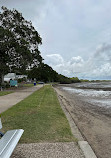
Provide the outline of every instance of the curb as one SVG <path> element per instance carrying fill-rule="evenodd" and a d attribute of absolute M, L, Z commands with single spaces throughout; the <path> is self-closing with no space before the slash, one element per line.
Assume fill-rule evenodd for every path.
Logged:
<path fill-rule="evenodd" d="M 97 158 L 97 157 L 93 151 L 91 147 L 88 143 L 87 141 L 78 141 L 78 144 L 84 154 L 85 158 Z"/>

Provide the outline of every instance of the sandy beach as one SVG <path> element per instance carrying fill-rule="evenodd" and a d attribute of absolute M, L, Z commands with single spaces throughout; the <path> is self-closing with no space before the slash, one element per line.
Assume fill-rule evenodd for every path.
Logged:
<path fill-rule="evenodd" d="M 66 85 L 58 86 L 60 85 L 56 86 L 55 85 L 55 90 L 56 90 L 59 96 L 59 97 L 66 107 L 70 114 L 74 120 L 85 140 L 87 140 L 93 149 L 96 154 L 98 158 L 110 158 L 111 156 L 111 108 L 101 107 L 103 106 L 97 106 L 85 100 L 84 99 L 83 97 L 78 95 L 78 94 L 73 93 L 69 93 L 68 91 L 63 90 L 63 86 L 68 86 Z M 90 97 L 89 98 L 90 100 Z"/>

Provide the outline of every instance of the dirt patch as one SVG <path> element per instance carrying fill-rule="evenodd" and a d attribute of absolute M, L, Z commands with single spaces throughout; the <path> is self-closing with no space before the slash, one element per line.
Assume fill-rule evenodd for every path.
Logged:
<path fill-rule="evenodd" d="M 98 158 L 110 158 L 111 156 L 111 115 L 110 110 L 100 107 L 92 105 L 84 100 L 81 99 L 78 95 L 74 94 L 69 94 L 68 92 L 64 91 L 59 87 L 56 87 L 57 89 L 58 94 L 62 101 L 66 103 L 67 109 L 69 111 L 75 122 L 82 134 L 84 138 L 85 139 L 87 140 L 93 149 L 96 154 Z"/>

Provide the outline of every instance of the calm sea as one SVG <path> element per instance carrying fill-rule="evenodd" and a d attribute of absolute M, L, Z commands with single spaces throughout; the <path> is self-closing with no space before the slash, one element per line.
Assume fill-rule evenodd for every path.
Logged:
<path fill-rule="evenodd" d="M 105 106 L 107 108 L 111 108 L 111 82 L 95 82 L 93 83 L 79 83 L 68 85 L 67 87 L 63 87 L 63 91 L 64 90 L 72 94 L 73 93 L 79 96 L 86 101 L 94 105 L 101 106 Z"/>

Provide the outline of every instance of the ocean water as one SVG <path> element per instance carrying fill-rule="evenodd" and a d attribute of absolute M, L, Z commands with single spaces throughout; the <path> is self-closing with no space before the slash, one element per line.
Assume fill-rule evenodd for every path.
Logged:
<path fill-rule="evenodd" d="M 100 106 L 102 107 L 111 108 L 111 82 L 102 82 L 98 83 L 98 82 L 96 83 L 79 83 L 70 85 L 67 87 L 63 87 L 63 91 L 64 90 L 72 94 L 73 93 L 81 97 L 80 98 L 80 99 L 82 98 L 83 99 L 89 103 L 93 104 L 94 105 Z"/>

